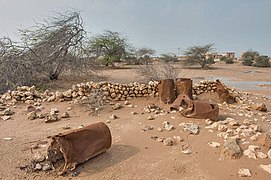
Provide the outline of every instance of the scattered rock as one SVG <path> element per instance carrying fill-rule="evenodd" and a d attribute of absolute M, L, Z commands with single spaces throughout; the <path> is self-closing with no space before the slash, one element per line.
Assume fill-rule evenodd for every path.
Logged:
<path fill-rule="evenodd" d="M 240 177 L 251 177 L 251 173 L 249 169 L 242 168 L 238 170 L 238 173 Z"/>
<path fill-rule="evenodd" d="M 214 122 L 212 120 L 208 119 L 205 120 L 206 125 L 208 125 L 208 126 L 212 124 Z"/>
<path fill-rule="evenodd" d="M 121 108 L 122 107 L 120 103 L 116 103 L 116 104 L 112 106 L 113 111 L 114 110 L 117 110 Z"/>
<path fill-rule="evenodd" d="M 106 120 L 106 123 L 111 123 L 111 121 L 110 120 Z"/>
<path fill-rule="evenodd" d="M 64 112 L 61 116 L 61 118 L 69 118 L 70 116 L 68 112 Z"/>
<path fill-rule="evenodd" d="M 220 143 L 216 142 L 209 142 L 208 145 L 215 148 L 220 147 Z"/>
<path fill-rule="evenodd" d="M 154 120 L 156 118 L 153 116 L 148 116 L 147 119 L 150 120 Z"/>
<path fill-rule="evenodd" d="M 42 104 L 40 102 L 36 102 L 35 101 L 34 106 L 40 106 Z"/>
<path fill-rule="evenodd" d="M 182 154 L 191 154 L 193 152 L 189 149 L 181 151 Z"/>
<path fill-rule="evenodd" d="M 267 155 L 262 152 L 257 152 L 257 157 L 262 158 L 260 159 L 264 159 L 268 157 Z"/>
<path fill-rule="evenodd" d="M 266 107 L 265 103 L 257 103 L 252 106 L 253 108 L 254 109 L 260 111 L 266 112 L 267 111 L 267 107 Z"/>
<path fill-rule="evenodd" d="M 58 108 L 51 108 L 51 110 L 49 111 L 56 113 L 57 113 L 59 112 Z"/>
<path fill-rule="evenodd" d="M 28 112 L 27 116 L 29 120 L 33 120 L 37 118 L 38 117 L 35 111 L 33 111 L 29 113 Z"/>
<path fill-rule="evenodd" d="M 131 112 L 131 115 L 136 115 L 138 113 L 134 112 Z"/>
<path fill-rule="evenodd" d="M 5 116 L 7 115 L 1 117 L 3 121 L 4 120 L 5 121 L 10 119 L 12 117 L 10 116 Z"/>
<path fill-rule="evenodd" d="M 271 149 L 269 149 L 269 151 L 267 153 L 268 158 L 270 158 L 271 160 Z"/>
<path fill-rule="evenodd" d="M 37 163 L 34 168 L 34 170 L 38 171 L 42 169 L 42 165 L 38 163 Z"/>
<path fill-rule="evenodd" d="M 7 108 L 2 112 L 3 115 L 10 116 L 14 114 L 15 112 L 14 113 L 11 109 Z"/>
<path fill-rule="evenodd" d="M 72 128 L 69 127 L 71 126 L 63 126 L 63 129 L 67 130 Z"/>
<path fill-rule="evenodd" d="M 153 126 L 147 125 L 141 129 L 144 131 L 153 130 L 155 128 Z"/>
<path fill-rule="evenodd" d="M 184 128 L 183 126 L 184 131 L 185 131 L 191 134 L 196 135 L 199 133 L 199 125 L 191 123 L 185 123 Z"/>
<path fill-rule="evenodd" d="M 181 142 L 185 140 L 179 136 L 175 136 L 173 137 L 176 142 Z"/>
<path fill-rule="evenodd" d="M 128 104 L 127 107 L 131 108 L 136 107 L 134 105 L 130 104 Z"/>
<path fill-rule="evenodd" d="M 151 111 L 149 107 L 147 106 L 143 108 L 144 112 L 149 113 L 151 113 Z"/>
<path fill-rule="evenodd" d="M 113 119 L 117 119 L 118 118 L 117 115 L 113 114 L 108 118 Z"/>
<path fill-rule="evenodd" d="M 125 106 L 126 105 L 129 105 L 130 104 L 129 101 L 124 101 Z"/>
<path fill-rule="evenodd" d="M 165 137 L 160 137 L 158 138 L 157 139 L 158 142 L 163 142 L 165 139 Z"/>
<path fill-rule="evenodd" d="M 270 149 L 271 147 L 271 139 L 270 135 L 269 135 L 265 133 L 263 134 L 259 137 L 258 142 L 264 147 L 268 149 Z"/>
<path fill-rule="evenodd" d="M 84 125 L 81 125 L 76 128 L 78 129 L 84 128 Z"/>
<path fill-rule="evenodd" d="M 43 171 L 47 171 L 51 169 L 52 168 L 50 164 L 48 163 L 47 163 L 43 165 L 42 169 Z"/>
<path fill-rule="evenodd" d="M 76 177 L 80 174 L 76 171 L 75 171 L 71 173 L 72 177 Z"/>
<path fill-rule="evenodd" d="M 52 111 L 48 114 L 47 114 L 45 118 L 46 118 L 45 123 L 47 123 L 54 122 L 59 120 L 58 115 L 54 112 L 56 111 Z"/>
<path fill-rule="evenodd" d="M 251 125 L 252 121 L 247 119 L 246 118 L 243 122 L 244 125 Z"/>
<path fill-rule="evenodd" d="M 170 131 L 174 129 L 174 126 L 169 123 L 171 122 L 166 121 L 162 123 L 164 124 L 164 129 L 168 131 Z"/>
<path fill-rule="evenodd" d="M 256 154 L 252 151 L 249 149 L 248 149 L 244 151 L 244 155 L 247 156 L 249 157 L 247 158 L 253 159 L 257 159 Z"/>
<path fill-rule="evenodd" d="M 45 156 L 40 153 L 42 152 L 38 151 L 34 156 L 33 160 L 35 160 L 37 162 L 43 162 L 45 160 Z"/>
<path fill-rule="evenodd" d="M 151 139 L 156 140 L 158 139 L 158 136 L 151 136 Z"/>
<path fill-rule="evenodd" d="M 31 112 L 36 111 L 36 108 L 34 106 L 30 105 L 31 106 L 27 106 L 26 110 L 27 112 Z"/>
<path fill-rule="evenodd" d="M 271 173 L 271 164 L 267 165 L 260 165 L 261 168 L 265 171 L 269 173 Z"/>
<path fill-rule="evenodd" d="M 156 129 L 160 132 L 163 132 L 163 129 L 160 127 L 159 127 Z"/>
<path fill-rule="evenodd" d="M 42 113 L 36 116 L 40 119 L 42 119 L 46 117 L 48 113 Z"/>
<path fill-rule="evenodd" d="M 250 126 L 253 130 L 255 132 L 261 132 L 262 130 L 262 129 L 259 125 L 251 124 Z"/>
<path fill-rule="evenodd" d="M 223 146 L 220 155 L 221 153 L 221 159 L 223 160 L 224 158 L 229 159 L 236 159 L 240 158 L 242 154 L 242 150 L 237 140 L 238 139 L 232 138 L 228 139 L 227 139 Z"/>
<path fill-rule="evenodd" d="M 239 122 L 236 120 L 231 121 L 229 122 L 229 126 L 234 129 L 235 129 L 239 126 L 240 126 Z"/>
<path fill-rule="evenodd" d="M 13 138 L 7 137 L 2 139 L 6 140 L 10 140 L 8 141 L 13 140 Z"/>
<path fill-rule="evenodd" d="M 211 129 L 215 130 L 218 126 L 219 125 L 218 122 L 215 122 L 210 125 L 205 127 L 207 129 Z"/>
<path fill-rule="evenodd" d="M 164 145 L 167 146 L 172 146 L 173 144 L 173 140 L 170 138 L 165 138 L 163 141 Z"/>
<path fill-rule="evenodd" d="M 248 148 L 250 150 L 253 152 L 254 152 L 258 149 L 260 149 L 260 147 L 255 145 L 249 145 Z"/>
<path fill-rule="evenodd" d="M 227 125 L 218 125 L 218 131 L 222 132 L 226 132 L 228 128 Z"/>

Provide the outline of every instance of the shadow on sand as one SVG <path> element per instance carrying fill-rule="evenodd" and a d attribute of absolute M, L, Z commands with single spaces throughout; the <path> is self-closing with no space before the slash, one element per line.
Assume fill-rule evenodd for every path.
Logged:
<path fill-rule="evenodd" d="M 139 152 L 139 149 L 135 147 L 127 145 L 112 145 L 110 149 L 108 151 L 97 156 L 84 163 L 77 166 L 76 171 L 80 173 L 82 173 L 82 176 L 80 174 L 80 178 L 84 176 L 83 174 L 84 174 L 93 175 L 93 174 L 105 171 L 106 169 L 119 163 L 128 159 L 133 156 Z"/>

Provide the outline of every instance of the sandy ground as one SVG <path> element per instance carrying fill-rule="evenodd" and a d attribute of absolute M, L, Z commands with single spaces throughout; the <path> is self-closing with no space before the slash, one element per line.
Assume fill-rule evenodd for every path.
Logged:
<path fill-rule="evenodd" d="M 67 179 L 71 178 L 76 179 L 215 179 L 225 180 L 228 179 L 240 179 L 237 172 L 239 168 L 247 168 L 251 170 L 252 177 L 247 179 L 270 179 L 271 175 L 264 171 L 258 166 L 261 164 L 271 164 L 271 159 L 259 159 L 255 160 L 242 155 L 241 159 L 219 161 L 221 147 L 217 148 L 213 148 L 207 145 L 208 142 L 218 142 L 222 145 L 224 139 L 217 137 L 217 132 L 212 133 L 203 127 L 206 127 L 205 120 L 185 118 L 176 113 L 170 113 L 158 116 L 153 120 L 147 120 L 148 116 L 156 114 L 150 113 L 141 114 L 145 106 L 153 103 L 165 110 L 169 112 L 169 106 L 160 103 L 158 98 L 141 98 L 131 100 L 130 103 L 138 106 L 133 108 L 126 107 L 113 111 L 109 105 L 102 108 L 98 116 L 91 116 L 88 109 L 77 104 L 72 104 L 67 102 L 57 103 L 41 103 L 44 108 L 43 112 L 47 112 L 52 108 L 58 108 L 61 114 L 69 107 L 73 108 L 69 112 L 71 117 L 67 119 L 62 119 L 57 122 L 46 124 L 43 119 L 31 120 L 27 120 L 26 104 L 18 104 L 10 109 L 16 112 L 11 119 L 6 121 L 0 120 L 0 179 Z M 81 125 L 86 125 L 100 121 L 105 122 L 113 113 L 119 117 L 107 124 L 111 131 L 113 140 L 111 148 L 106 152 L 78 166 L 76 170 L 79 174 L 77 177 L 73 177 L 69 174 L 63 177 L 55 175 L 54 173 L 43 172 L 28 174 L 18 168 L 21 165 L 27 164 L 33 156 L 35 152 L 40 151 L 45 154 L 46 147 L 42 147 L 31 151 L 30 146 L 38 142 L 50 142 L 47 136 L 54 135 L 68 130 L 63 129 L 64 126 L 69 126 L 74 129 Z M 258 68 L 241 66 L 237 64 L 231 65 L 218 65 L 212 70 L 184 69 L 180 69 L 180 75 L 183 77 L 195 78 L 195 81 L 210 77 L 226 77 L 234 81 L 271 81 L 271 69 Z M 143 81 L 132 69 L 115 69 L 107 72 L 108 80 L 115 82 L 124 83 L 136 81 Z M 249 95 L 249 99 L 256 102 L 264 102 L 267 106 L 269 112 L 261 113 L 271 121 L 271 99 L 262 98 L 262 95 L 271 95 L 271 86 L 265 86 L 255 90 L 251 89 L 246 91 L 254 93 Z M 171 146 L 165 146 L 161 143 L 150 138 L 154 136 L 165 137 L 181 136 L 185 140 L 182 142 L 178 142 Z M 183 131 L 179 124 L 184 122 L 192 122 L 200 125 L 200 131 L 198 135 L 189 135 Z M 228 109 L 224 107 L 220 109 L 220 119 L 222 120 L 228 117 L 232 117 L 241 122 L 246 118 L 238 116 L 239 109 Z M 163 121 L 169 121 L 174 125 L 175 129 L 171 131 L 165 131 L 161 132 L 157 131 L 157 127 L 163 127 Z M 270 131 L 271 127 L 270 122 L 258 120 L 256 123 L 262 126 L 264 132 Z M 57 89 L 65 89 L 69 84 L 75 82 L 67 82 L 63 80 L 59 80 Z M 155 129 L 143 132 L 142 129 L 147 125 L 151 125 Z M 185 154 L 179 153 L 186 148 L 191 149 L 192 154 Z M 251 142 L 240 146 L 245 150 L 249 144 L 258 145 L 258 142 Z M 261 114 L 257 114 L 254 118 L 261 119 Z M 2 138 L 10 137 L 14 139 L 9 141 Z M 137 112 L 137 115 L 131 115 L 132 111 Z M 261 149 L 262 152 L 267 153 L 267 149 Z M 204 98 L 208 100 L 209 95 Z"/>

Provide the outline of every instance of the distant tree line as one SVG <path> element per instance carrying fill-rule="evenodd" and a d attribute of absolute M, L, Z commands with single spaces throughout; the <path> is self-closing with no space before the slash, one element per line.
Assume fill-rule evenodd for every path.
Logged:
<path fill-rule="evenodd" d="M 271 66 L 269 57 L 264 55 L 260 55 L 259 52 L 251 50 L 249 50 L 242 54 L 241 58 L 240 59 L 243 65 L 247 66 L 264 67 L 269 67 Z"/>
<path fill-rule="evenodd" d="M 176 76 L 177 72 L 176 73 L 173 66 L 169 66 L 168 62 L 180 62 L 175 54 L 161 54 L 160 58 L 155 58 L 164 63 L 163 68 L 158 68 L 150 65 L 156 52 L 152 49 L 148 48 L 135 48 L 129 41 L 127 37 L 120 33 L 107 30 L 100 34 L 89 37 L 83 26 L 83 20 L 79 12 L 68 11 L 63 13 L 57 13 L 52 17 L 37 23 L 28 29 L 19 29 L 20 41 L 16 42 L 7 37 L 0 38 L 0 93 L 18 86 L 36 84 L 45 80 L 57 80 L 62 73 L 70 73 L 75 76 L 83 74 L 96 74 L 100 66 L 114 66 L 115 63 L 123 62 L 135 65 L 141 65 L 140 69 L 142 70 L 141 74 L 151 74 L 156 77 L 151 79 L 157 79 L 157 77 L 171 77 Z M 180 61 L 187 66 L 198 65 L 202 68 L 208 68 L 215 63 L 214 58 L 207 58 L 206 54 L 213 50 L 213 43 L 200 46 L 194 46 L 187 48 L 184 52 L 185 58 Z M 266 67 L 270 67 L 269 57 L 261 55 L 255 51 L 248 51 L 241 56 L 242 64 L 249 66 Z M 225 63 L 233 63 L 233 59 L 224 58 Z M 153 72 L 162 70 L 158 76 L 159 72 Z"/>

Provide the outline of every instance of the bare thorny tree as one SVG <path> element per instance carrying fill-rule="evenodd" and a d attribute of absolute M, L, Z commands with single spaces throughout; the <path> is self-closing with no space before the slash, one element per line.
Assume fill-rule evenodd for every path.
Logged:
<path fill-rule="evenodd" d="M 43 21 L 43 23 L 38 23 L 33 27 L 28 29 L 20 30 L 21 42 L 19 43 L 14 42 L 8 38 L 4 38 L 0 39 L 0 88 L 0 92 L 21 85 L 29 85 L 42 78 L 47 78 L 52 80 L 57 79 L 62 72 L 79 70 L 76 72 L 81 72 L 85 70 L 91 71 L 93 66 L 92 59 L 84 48 L 86 39 L 86 33 L 83 27 L 83 22 L 79 12 L 66 12 L 62 14 L 58 13 L 48 20 Z"/>
<path fill-rule="evenodd" d="M 1 39 L 0 40 L 0 92 L 4 92 L 14 87 L 21 85 L 29 85 L 35 82 L 35 73 L 32 69 L 32 63 L 28 60 L 26 55 L 27 49 L 22 47 L 17 44 L 19 43 L 12 42 L 11 39 L 5 37 Z"/>
<path fill-rule="evenodd" d="M 80 51 L 82 51 L 83 41 L 85 34 L 82 23 L 83 22 L 78 12 L 69 12 L 62 14 L 58 14 L 48 21 L 45 21 L 45 23 L 37 23 L 37 25 L 31 29 L 21 30 L 22 39 L 25 46 L 29 49 L 28 54 L 29 52 L 32 61 L 35 62 L 35 66 L 37 71 L 42 73 L 47 76 L 52 80 L 57 79 L 65 67 L 66 66 L 77 58 Z"/>
<path fill-rule="evenodd" d="M 170 63 L 165 62 L 161 62 L 156 64 L 150 63 L 143 65 L 138 65 L 140 66 L 136 69 L 136 73 L 141 76 L 145 78 L 146 81 L 157 81 L 163 79 L 175 79 L 178 77 L 179 73 Z"/>

